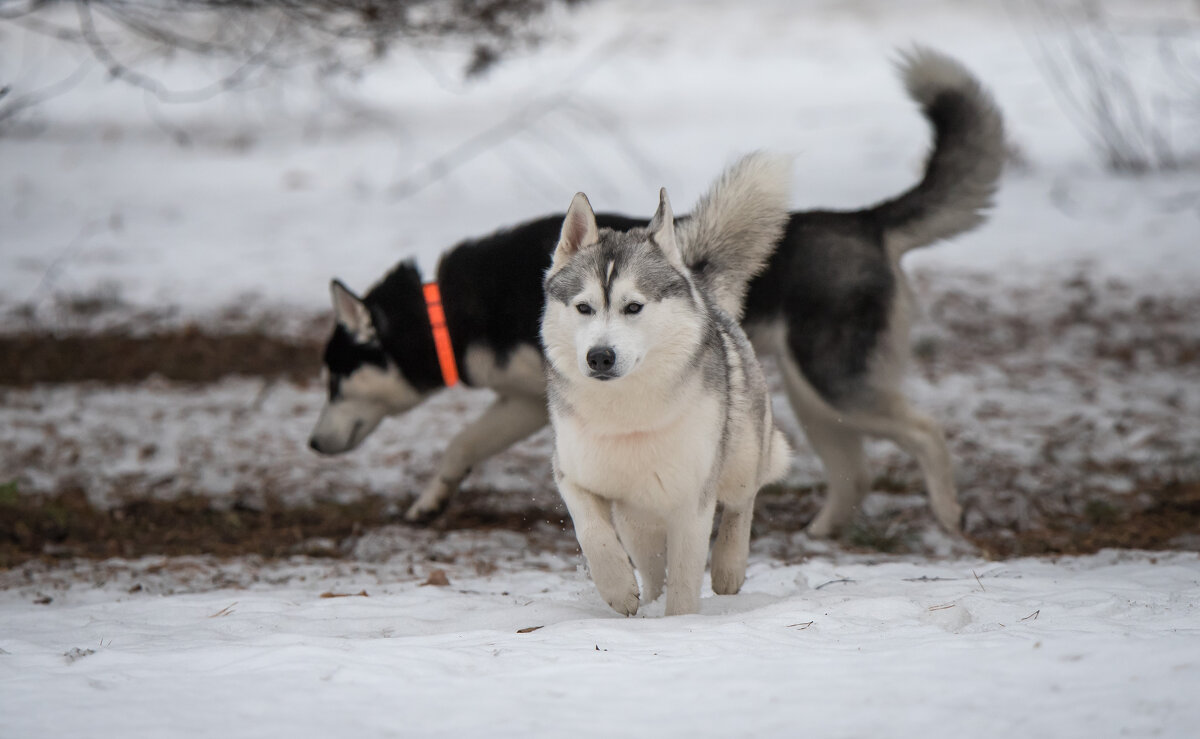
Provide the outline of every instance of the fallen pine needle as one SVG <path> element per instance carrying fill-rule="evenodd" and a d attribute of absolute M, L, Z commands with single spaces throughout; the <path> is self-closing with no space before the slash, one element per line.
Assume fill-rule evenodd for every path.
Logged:
<path fill-rule="evenodd" d="M 929 607 L 927 611 L 933 611 L 944 610 L 955 607 L 957 605 L 953 603 L 948 603 L 946 604 L 942 604 Z"/>
<path fill-rule="evenodd" d="M 540 629 L 545 626 L 540 625 L 538 626 L 534 626 L 522 628 L 515 632 L 519 634 L 530 633 Z"/>
<path fill-rule="evenodd" d="M 234 612 L 234 606 L 236 606 L 238 602 L 234 602 L 229 605 L 223 608 L 219 611 L 215 613 L 210 615 L 209 618 L 214 618 L 221 617 L 229 615 Z"/>
<path fill-rule="evenodd" d="M 357 593 L 337 593 L 328 591 L 321 593 L 319 597 L 323 599 L 330 598 L 355 597 L 369 597 L 369 594 L 364 589 Z"/>
<path fill-rule="evenodd" d="M 814 624 L 814 621 L 810 621 L 808 622 L 804 622 L 793 624 L 788 625 L 787 628 L 793 628 L 798 627 L 798 630 L 802 630 L 806 629 L 810 627 Z"/>
<path fill-rule="evenodd" d="M 827 586 L 837 584 L 846 584 L 855 582 L 854 580 L 847 578 L 839 579 L 828 581 L 819 585 L 814 588 L 814 590 L 819 590 Z"/>
<path fill-rule="evenodd" d="M 986 592 L 986 588 L 983 585 L 977 573 L 972 569 L 972 573 L 980 587 L 982 591 Z"/>
<path fill-rule="evenodd" d="M 1019 620 L 1023 621 L 1032 619 L 1036 620 L 1040 614 L 1040 608 L 1039 609 Z"/>

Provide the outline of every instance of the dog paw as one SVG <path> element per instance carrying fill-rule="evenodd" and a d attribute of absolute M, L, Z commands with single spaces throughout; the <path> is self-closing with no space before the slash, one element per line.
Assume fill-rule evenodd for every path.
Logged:
<path fill-rule="evenodd" d="M 713 568 L 711 580 L 714 593 L 721 595 L 732 595 L 738 593 L 745 580 L 745 568 L 727 568 L 718 566 Z"/>
<path fill-rule="evenodd" d="M 960 534 L 962 530 L 962 522 L 963 510 L 961 505 L 956 500 L 948 504 L 938 505 L 934 505 L 933 510 L 934 515 L 939 524 L 947 531 L 952 534 Z"/>
<path fill-rule="evenodd" d="M 601 596 L 615 612 L 626 616 L 636 615 L 639 604 L 639 591 L 632 566 L 626 561 L 623 568 L 619 562 L 597 568 L 592 567 L 592 578 Z"/>
<path fill-rule="evenodd" d="M 606 601 L 614 611 L 625 616 L 631 616 L 636 615 L 639 605 L 639 596 L 636 590 L 619 594 L 614 597 L 606 597 Z"/>
<path fill-rule="evenodd" d="M 449 496 L 436 500 L 427 500 L 422 496 L 410 506 L 404 515 L 404 520 L 409 523 L 424 525 L 430 523 L 441 515 L 449 505 Z"/>
<path fill-rule="evenodd" d="M 437 518 L 446 510 L 453 495 L 457 489 L 457 485 L 451 485 L 440 479 L 435 479 L 410 506 L 404 515 L 404 520 L 410 523 L 421 524 L 426 524 Z"/>
<path fill-rule="evenodd" d="M 699 592 L 683 594 L 679 593 L 673 594 L 668 592 L 665 613 L 666 616 L 689 615 L 695 614 L 699 612 L 700 602 L 700 596 Z"/>
<path fill-rule="evenodd" d="M 836 532 L 836 527 L 830 518 L 819 515 L 805 528 L 805 533 L 810 537 L 816 539 L 824 539 L 832 537 Z"/>

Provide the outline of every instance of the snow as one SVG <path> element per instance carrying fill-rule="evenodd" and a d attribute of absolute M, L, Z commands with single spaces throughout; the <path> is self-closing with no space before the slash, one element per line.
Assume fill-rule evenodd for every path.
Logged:
<path fill-rule="evenodd" d="M 19 479 L 25 493 L 52 492 L 82 480 L 92 503 L 105 508 L 147 495 L 165 499 L 189 493 L 209 496 L 224 506 L 236 501 L 252 503 L 266 494 L 278 497 L 286 504 L 300 504 L 315 499 L 349 501 L 370 491 L 389 492 L 399 499 L 416 493 L 434 472 L 439 455 L 466 420 L 481 413 L 494 396 L 484 390 L 445 392 L 411 412 L 402 423 L 385 423 L 352 458 L 326 458 L 307 449 L 308 437 L 324 399 L 315 385 L 303 387 L 284 382 L 232 379 L 196 388 L 157 380 L 133 387 L 55 386 L 2 391 L 0 455 L 23 467 Z M 485 462 L 476 478 L 500 490 L 525 490 L 531 497 L 557 498 L 550 477 L 550 437 L 547 430 L 501 457 Z"/>
<path fill-rule="evenodd" d="M 794 207 L 858 207 L 908 188 L 918 172 L 929 134 L 889 67 L 894 48 L 920 41 L 958 57 L 994 90 L 1024 164 L 1006 173 L 991 220 L 975 232 L 907 258 L 926 312 L 916 340 L 935 356 L 911 382 L 915 402 L 946 423 L 973 532 L 1019 529 L 1047 510 L 1075 510 L 1092 496 L 1135 496 L 1142 480 L 1195 476 L 1200 437 L 1200 368 L 1186 359 L 1198 336 L 1200 178 L 1194 168 L 1133 178 L 1105 172 L 1048 87 L 1030 51 L 1063 38 L 1014 3 L 769 1 L 763 3 L 597 0 L 557 17 L 552 39 L 471 84 L 450 81 L 464 54 L 400 52 L 358 79 L 314 83 L 301 71 L 195 105 L 167 106 L 93 72 L 72 90 L 0 129 L 0 330 L 82 330 L 197 322 L 229 328 L 237 315 L 276 332 L 298 331 L 326 309 L 331 275 L 364 289 L 400 257 L 415 256 L 427 271 L 454 241 L 565 207 L 577 189 L 603 210 L 647 213 L 661 184 L 684 209 L 732 157 L 758 147 L 797 153 Z M 1088 557 L 987 562 L 927 530 L 921 556 L 853 555 L 789 531 L 757 537 L 743 594 L 705 597 L 701 615 L 664 619 L 658 602 L 633 619 L 616 618 L 594 592 L 567 531 L 549 530 L 541 547 L 514 531 L 431 531 L 392 526 L 360 538 L 346 561 L 188 558 L 31 563 L 0 572 L 0 736 L 610 735 L 614 734 L 995 737 L 1193 736 L 1200 721 L 1200 559 L 1195 553 L 1102 552 Z M 22 492 L 47 492 L 82 479 L 95 503 L 112 506 L 125 493 L 210 495 L 220 506 L 270 493 L 289 502 L 389 493 L 401 504 L 427 480 L 448 437 L 486 403 L 486 394 L 455 390 L 384 426 L 354 456 L 320 460 L 303 448 L 322 396 L 319 386 L 235 379 L 196 388 L 154 380 L 133 387 L 43 386 L 0 393 L 0 482 L 16 479 Z M 483 465 L 468 482 L 494 506 L 554 506 L 546 432 Z M 34 33 L 0 23 L 1 81 L 37 87 L 73 73 L 78 55 Z M 928 514 L 922 495 L 871 494 L 863 507 L 873 521 Z M 911 460 L 885 445 L 872 445 L 871 458 L 892 482 L 918 479 Z M 1118 1 L 1106 6 L 1123 14 L 1177 15 L 1183 3 Z M 801 445 L 791 483 L 819 481 L 819 464 Z M 79 297 L 99 300 L 101 314 L 80 316 L 63 307 Z M 203 74 L 182 63 L 164 73 L 184 86 Z M 1161 68 L 1145 79 L 1145 91 L 1171 90 Z M 434 568 L 447 571 L 449 587 L 421 586 Z M 493 144 L 464 151 L 463 143 L 491 132 Z M 799 431 L 778 397 L 780 419 L 796 439 Z M 1135 349 L 1127 357 L 1104 350 L 1115 339 Z"/>
<path fill-rule="evenodd" d="M 996 562 L 968 559 L 937 562 L 831 556 L 796 565 L 757 560 L 739 596 L 706 596 L 697 616 L 623 619 L 610 612 L 569 557 L 487 576 L 447 565 L 449 587 L 422 586 L 426 572 L 410 573 L 405 563 L 233 565 L 206 561 L 96 563 L 83 580 L 60 589 L 26 583 L 0 591 L 4 622 L 0 641 L 0 734 L 7 736 L 463 736 L 610 736 L 620 733 L 690 736 L 946 736 L 999 737 L 1192 736 L 1200 716 L 1200 556 L 1107 551 L 1085 558 Z"/>

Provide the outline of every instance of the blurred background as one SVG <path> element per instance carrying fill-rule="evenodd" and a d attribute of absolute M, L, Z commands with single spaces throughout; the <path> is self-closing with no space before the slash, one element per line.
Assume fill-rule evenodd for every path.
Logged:
<path fill-rule="evenodd" d="M 40 558 L 204 552 L 360 556 L 433 542 L 448 530 L 512 529 L 532 548 L 575 547 L 550 479 L 548 431 L 481 466 L 444 518 L 420 533 L 393 521 L 430 476 L 447 439 L 489 401 L 485 392 L 454 389 L 385 426 L 350 456 L 320 460 L 304 446 L 323 399 L 318 356 L 330 319 L 327 281 L 335 276 L 363 292 L 398 260 L 413 257 L 431 275 L 439 254 L 461 240 L 565 208 L 575 190 L 586 190 L 597 209 L 649 216 L 660 185 L 684 211 L 735 156 L 760 147 L 795 154 L 793 208 L 859 208 L 899 193 L 918 178 L 931 134 L 893 72 L 898 52 L 918 42 L 959 58 L 993 91 L 1008 124 L 1010 162 L 989 222 L 968 235 L 910 255 L 905 262 L 924 310 L 915 327 L 911 395 L 944 424 L 956 459 L 969 543 L 948 539 L 931 522 L 915 462 L 885 443 L 870 447 L 875 489 L 840 546 L 871 551 L 948 553 L 974 547 L 994 556 L 1094 550 L 1108 545 L 1200 550 L 1200 12 L 1200 2 L 1178 0 L 836 1 L 379 0 L 0 0 L 0 567 Z M 761 495 L 756 551 L 791 560 L 821 549 L 800 533 L 823 493 L 823 474 L 781 397 L 776 411 L 800 451 L 787 484 Z"/>

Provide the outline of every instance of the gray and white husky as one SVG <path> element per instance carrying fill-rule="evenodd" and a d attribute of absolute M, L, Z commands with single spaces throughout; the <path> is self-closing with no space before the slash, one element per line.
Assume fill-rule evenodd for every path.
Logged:
<path fill-rule="evenodd" d="M 903 59 L 901 74 L 908 90 L 933 128 L 934 144 L 920 182 L 899 196 L 857 211 L 794 211 L 765 270 L 750 282 L 742 322 L 760 356 L 773 356 L 779 364 L 790 403 L 827 472 L 828 490 L 823 507 L 808 529 L 813 536 L 830 536 L 849 520 L 871 483 L 862 449 L 866 436 L 890 439 L 918 459 L 938 522 L 956 531 L 960 517 L 949 454 L 939 425 L 910 406 L 899 387 L 909 352 L 908 321 L 913 306 L 899 260 L 908 251 L 965 233 L 982 223 L 1001 173 L 1005 152 L 1002 119 L 989 94 L 961 63 L 932 51 L 917 48 Z M 451 441 L 435 476 L 406 511 L 408 520 L 427 520 L 442 511 L 472 467 L 545 426 L 547 417 L 539 321 L 544 303 L 542 282 L 564 221 L 559 213 L 457 245 L 443 256 L 436 273 L 455 359 L 464 384 L 493 389 L 497 400 Z M 332 285 L 336 323 L 323 357 L 329 381 L 328 400 L 310 440 L 319 453 L 339 454 L 358 446 L 384 417 L 400 414 L 445 387 L 416 265 L 404 261 L 361 299 L 336 280 Z M 598 213 L 598 226 L 622 230 L 646 226 L 647 220 Z M 710 266 L 696 262 L 687 266 L 701 274 Z"/>
<path fill-rule="evenodd" d="M 724 174 L 678 233 L 665 188 L 649 226 L 623 231 L 599 228 L 586 196 L 577 193 L 568 211 L 545 283 L 546 302 L 541 331 L 548 367 L 549 412 L 555 434 L 554 475 L 600 595 L 618 612 L 629 616 L 638 610 L 639 591 L 633 568 L 643 576 L 642 603 L 657 599 L 666 584 L 666 615 L 697 612 L 716 506 L 723 510 L 712 562 L 712 587 L 717 594 L 735 594 L 744 582 L 755 496 L 762 486 L 785 475 L 790 457 L 787 443 L 773 423 L 769 393 L 750 343 L 737 321 L 746 284 L 771 253 L 787 219 L 788 163 L 762 154 L 746 157 Z M 691 266 L 702 261 L 708 268 L 694 272 Z"/>

